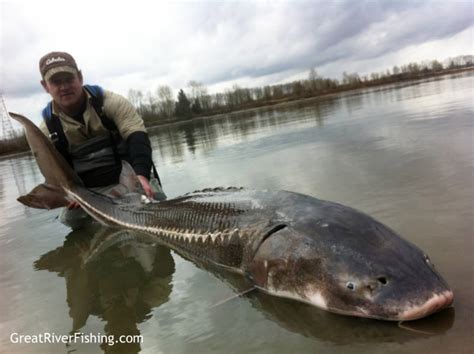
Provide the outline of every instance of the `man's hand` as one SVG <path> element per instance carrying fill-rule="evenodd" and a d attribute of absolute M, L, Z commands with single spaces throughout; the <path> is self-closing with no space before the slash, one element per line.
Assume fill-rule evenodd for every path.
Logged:
<path fill-rule="evenodd" d="M 147 178 L 141 175 L 137 175 L 138 178 L 141 183 L 145 193 L 148 198 L 153 199 L 154 199 L 154 193 L 150 184 Z"/>

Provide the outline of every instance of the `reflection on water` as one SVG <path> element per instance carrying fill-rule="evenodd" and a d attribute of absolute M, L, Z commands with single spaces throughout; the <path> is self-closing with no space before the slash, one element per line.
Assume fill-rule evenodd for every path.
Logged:
<path fill-rule="evenodd" d="M 84 230 L 73 231 L 66 238 L 63 245 L 42 255 L 34 264 L 36 270 L 46 270 L 57 274 L 65 279 L 67 294 L 67 302 L 72 323 L 70 334 L 79 331 L 85 326 L 90 315 L 97 316 L 105 321 L 103 334 L 117 338 L 123 335 L 140 335 L 138 324 L 151 318 L 151 310 L 168 301 L 172 289 L 171 280 L 176 266 L 168 248 L 155 244 L 153 239 L 144 235 L 132 234 L 126 231 L 102 228 L 97 225 Z M 105 352 L 122 353 L 139 353 L 140 343 L 118 344 L 111 346 L 104 342 L 101 347 Z"/>
<path fill-rule="evenodd" d="M 298 304 L 258 293 L 257 298 L 252 304 L 267 317 L 287 330 L 321 341 L 339 345 L 348 345 L 362 343 L 368 344 L 387 343 L 394 343 L 403 344 L 412 340 L 426 339 L 431 336 L 436 336 L 444 333 L 452 327 L 455 316 L 452 308 L 418 321 L 403 324 L 342 316 L 323 311 L 307 305 Z"/>
<path fill-rule="evenodd" d="M 380 111 L 380 105 L 389 106 L 396 105 L 404 110 L 408 108 L 412 110 L 418 108 L 426 119 L 427 110 L 425 106 L 439 106 L 439 95 L 443 93 L 442 99 L 450 99 L 453 93 L 447 92 L 444 85 L 447 77 L 441 77 L 419 82 L 404 83 L 336 95 L 331 96 L 288 103 L 276 106 L 216 116 L 211 119 L 195 119 L 191 121 L 152 128 L 150 132 L 154 137 L 153 141 L 163 160 L 171 158 L 175 161 L 182 161 L 188 152 L 195 154 L 197 149 L 205 153 L 213 150 L 225 141 L 244 141 L 269 135 L 273 132 L 295 125 L 294 111 L 298 111 L 298 127 L 303 123 L 311 123 L 307 126 L 324 127 L 325 119 L 333 121 L 342 117 L 347 123 L 347 117 L 360 118 L 361 114 L 371 113 L 381 118 L 388 113 Z M 456 89 L 457 82 L 453 81 L 452 88 Z M 420 105 L 420 97 L 424 105 Z M 442 113 L 428 111 L 428 113 Z"/>
<path fill-rule="evenodd" d="M 31 156 L 0 160 L 0 330 L 0 351 L 11 352 L 96 352 L 100 351 L 186 353 L 192 352 L 233 353 L 347 352 L 380 353 L 446 352 L 471 353 L 474 346 L 473 335 L 474 288 L 472 263 L 474 215 L 473 74 L 464 74 L 456 78 L 448 77 L 356 91 L 326 97 L 158 127 L 151 130 L 154 157 L 166 192 L 170 198 L 201 188 L 223 186 L 244 186 L 257 189 L 284 189 L 303 193 L 355 207 L 379 219 L 428 253 L 455 293 L 455 308 L 399 328 L 397 324 L 339 316 L 299 304 L 254 292 L 242 297 L 234 296 L 249 287 L 243 279 L 208 267 L 190 263 L 144 236 L 95 227 L 73 234 L 55 220 L 58 212 L 27 209 L 15 201 L 19 194 L 24 194 L 43 180 Z M 13 331 L 23 334 L 36 334 L 47 330 L 61 335 L 73 332 L 115 334 L 142 334 L 145 340 L 141 345 L 103 346 L 46 344 L 42 346 L 11 344 L 8 335 Z"/>
<path fill-rule="evenodd" d="M 203 264 L 199 265 L 219 278 L 234 290 L 236 294 L 245 293 L 244 297 L 252 306 L 264 316 L 286 330 L 311 338 L 337 345 L 347 345 L 359 343 L 369 344 L 394 342 L 401 344 L 417 339 L 421 339 L 442 334 L 449 330 L 453 325 L 455 317 L 455 310 L 451 308 L 418 321 L 401 323 L 358 318 L 338 315 L 301 303 L 268 295 L 258 291 L 247 292 L 251 284 L 241 276 L 221 270 L 212 266 Z"/>
<path fill-rule="evenodd" d="M 160 159 L 165 160 L 170 158 L 175 162 L 183 160 L 188 152 L 194 155 L 197 149 L 204 153 L 208 153 L 217 148 L 219 143 L 223 142 L 252 140 L 267 135 L 276 129 L 280 129 L 294 124 L 294 111 L 298 109 L 300 123 L 305 121 L 314 122 L 321 128 L 325 118 L 327 118 L 344 103 L 337 97 L 327 97 L 323 99 L 314 99 L 306 101 L 300 101 L 274 107 L 266 107 L 259 109 L 217 116 L 210 119 L 197 119 L 187 122 L 151 128 L 150 133 L 153 137 L 153 142 L 160 154 Z"/>
<path fill-rule="evenodd" d="M 175 269 L 175 263 L 168 248 L 155 244 L 153 238 L 143 234 L 104 228 L 96 224 L 85 230 L 72 232 L 66 236 L 63 245 L 44 254 L 33 263 L 36 270 L 52 272 L 65 279 L 66 300 L 71 321 L 69 333 L 82 332 L 90 316 L 96 316 L 104 321 L 104 328 L 98 333 L 116 338 L 125 335 L 141 335 L 138 325 L 152 318 L 154 309 L 169 301 L 172 294 L 172 280 Z M 401 326 L 396 323 L 346 317 L 329 313 L 304 304 L 277 298 L 254 291 L 243 296 L 261 314 L 284 329 L 314 339 L 339 345 L 359 343 L 403 343 L 413 340 L 441 334 L 450 329 L 454 320 L 454 310 L 450 309 L 423 320 Z M 247 289 L 251 285 L 242 277 L 203 263 L 198 265 L 223 281 L 237 293 L 242 289 Z M 111 346 L 103 342 L 100 346 L 103 351 L 109 353 L 138 353 L 141 348 L 139 343 L 117 344 Z M 210 307 L 209 312 L 216 306 L 226 306 L 226 302 L 235 301 L 232 297 Z M 69 344 L 67 350 L 75 350 L 75 344 Z"/>

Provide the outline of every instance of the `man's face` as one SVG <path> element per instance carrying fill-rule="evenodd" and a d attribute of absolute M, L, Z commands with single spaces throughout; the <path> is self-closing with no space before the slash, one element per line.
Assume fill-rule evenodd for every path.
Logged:
<path fill-rule="evenodd" d="M 55 102 L 63 109 L 73 109 L 82 104 L 83 94 L 82 87 L 83 81 L 81 73 L 74 74 L 65 72 L 54 74 L 48 81 L 44 80 L 41 82 L 46 92 L 50 94 Z"/>

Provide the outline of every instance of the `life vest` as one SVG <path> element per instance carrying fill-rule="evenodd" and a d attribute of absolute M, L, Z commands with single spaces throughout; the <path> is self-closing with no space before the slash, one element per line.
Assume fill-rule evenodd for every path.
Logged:
<path fill-rule="evenodd" d="M 43 110 L 42 115 L 43 119 L 50 133 L 50 137 L 56 148 L 66 159 L 71 164 L 71 159 L 69 155 L 69 145 L 63 129 L 61 121 L 53 112 L 53 103 L 51 100 Z M 103 110 L 103 101 L 104 93 L 102 87 L 95 85 L 84 85 L 83 88 L 88 92 L 91 97 L 91 104 L 98 115 L 104 127 L 111 131 L 118 131 L 118 130 L 114 122 L 106 116 Z"/>
<path fill-rule="evenodd" d="M 126 160 L 130 162 L 127 152 L 127 144 L 121 137 L 114 121 L 107 117 L 103 109 L 104 93 L 103 89 L 99 86 L 93 85 L 83 85 L 84 89 L 88 92 L 91 98 L 91 104 L 100 119 L 103 126 L 109 131 L 109 135 L 93 137 L 80 144 L 70 147 L 62 126 L 61 120 L 53 112 L 53 102 L 49 102 L 42 112 L 43 119 L 50 133 L 50 137 L 56 148 L 65 158 L 77 173 L 87 187 L 96 187 L 109 185 L 118 183 L 122 165 L 120 160 Z M 155 165 L 152 164 L 154 175 L 160 185 L 161 185 Z"/>

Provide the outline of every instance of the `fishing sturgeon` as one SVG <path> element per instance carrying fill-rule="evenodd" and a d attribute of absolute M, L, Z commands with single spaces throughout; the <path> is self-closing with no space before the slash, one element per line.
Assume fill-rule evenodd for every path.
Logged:
<path fill-rule="evenodd" d="M 256 288 L 271 295 L 298 300 L 335 313 L 385 320 L 403 321 L 419 319 L 450 306 L 453 301 L 453 293 L 425 253 L 384 225 L 363 213 L 343 205 L 288 191 L 261 191 L 238 188 L 215 188 L 192 192 L 176 198 L 160 202 L 147 200 L 139 193 L 130 193 L 122 197 L 112 198 L 84 188 L 75 174 L 39 129 L 24 116 L 10 114 L 25 127 L 28 141 L 46 182 L 32 191 L 35 197 L 19 197 L 19 201 L 29 206 L 45 208 L 57 207 L 66 198 L 77 201 L 85 211 L 104 225 L 134 230 L 151 235 L 158 241 L 192 261 L 219 266 L 247 277 Z M 53 190 L 56 197 L 53 201 L 42 193 L 38 196 L 37 191 Z M 124 163 L 121 175 L 134 174 L 129 165 Z"/>

